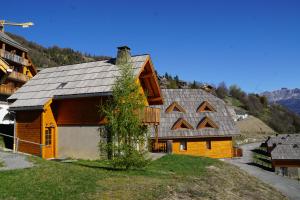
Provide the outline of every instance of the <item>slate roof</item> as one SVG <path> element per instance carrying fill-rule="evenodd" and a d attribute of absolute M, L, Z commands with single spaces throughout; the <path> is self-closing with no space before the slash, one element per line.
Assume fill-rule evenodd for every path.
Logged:
<path fill-rule="evenodd" d="M 119 70 L 117 66 L 113 64 L 113 60 L 106 60 L 102 61 L 93 62 L 48 68 L 41 71 L 13 94 L 8 98 L 9 102 L 14 101 L 10 106 L 10 110 L 42 109 L 44 104 L 53 98 L 54 99 L 87 96 L 99 96 L 110 95 L 115 80 L 119 75 Z M 134 68 L 134 72 L 137 76 L 145 62 L 149 57 L 149 55 L 141 55 L 137 56 L 132 56 L 130 62 Z"/>
<path fill-rule="evenodd" d="M 28 49 L 24 48 L 21 44 L 17 42 L 6 34 L 4 32 L 0 31 L 0 41 L 1 41 L 12 46 L 17 48 L 23 51 L 28 52 Z"/>
<path fill-rule="evenodd" d="M 292 144 L 299 143 L 300 145 L 300 134 L 281 134 L 268 138 L 266 142 L 268 147 L 272 147 L 275 143 L 275 145 L 286 144 Z"/>
<path fill-rule="evenodd" d="M 239 134 L 239 130 L 237 129 L 233 120 L 224 101 L 205 91 L 201 89 L 162 89 L 162 95 L 164 99 L 164 104 L 157 106 L 152 106 L 161 109 L 161 119 L 158 132 L 159 138 L 183 138 L 206 137 L 227 136 L 231 136 Z M 183 118 L 195 128 L 192 130 L 171 130 L 174 124 L 179 118 Z M 217 129 L 213 128 L 209 128 L 197 129 L 196 128 L 199 123 L 205 116 L 207 116 L 216 123 L 219 128 Z M 186 111 L 186 113 L 183 113 L 174 111 L 170 113 L 166 113 L 165 111 L 174 101 L 178 102 Z M 197 108 L 206 100 L 217 112 L 207 112 L 197 113 Z M 154 138 L 155 136 L 154 128 L 151 132 L 151 137 Z"/>
<path fill-rule="evenodd" d="M 271 156 L 273 160 L 300 160 L 300 143 L 296 144 L 285 144 L 277 145 L 273 150 L 271 153 Z"/>

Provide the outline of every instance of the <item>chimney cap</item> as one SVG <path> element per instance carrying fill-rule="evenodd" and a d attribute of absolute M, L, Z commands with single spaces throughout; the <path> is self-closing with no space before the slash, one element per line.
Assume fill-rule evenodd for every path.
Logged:
<path fill-rule="evenodd" d="M 128 50 L 131 50 L 128 46 L 124 45 L 125 46 L 116 47 L 120 50 L 126 50 L 124 49 Z"/>

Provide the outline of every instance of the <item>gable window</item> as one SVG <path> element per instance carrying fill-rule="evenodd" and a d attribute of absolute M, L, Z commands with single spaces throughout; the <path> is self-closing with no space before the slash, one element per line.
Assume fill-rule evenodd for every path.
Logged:
<path fill-rule="evenodd" d="M 51 145 L 52 143 L 52 131 L 51 130 L 53 129 L 49 128 L 46 128 L 45 133 L 45 145 Z"/>
<path fill-rule="evenodd" d="M 193 130 L 193 126 L 186 121 L 185 119 L 181 118 L 177 120 L 174 124 L 172 128 L 172 130 L 180 130 L 180 129 L 182 130 L 189 129 Z"/>
<path fill-rule="evenodd" d="M 218 129 L 219 128 L 217 124 L 208 117 L 207 116 L 203 118 L 200 122 L 197 127 L 197 129 L 206 128 L 214 128 Z"/>
<path fill-rule="evenodd" d="M 169 106 L 168 107 L 166 110 L 166 113 L 177 112 L 181 112 L 186 113 L 185 109 L 180 105 L 178 104 L 180 103 L 174 102 Z"/>
<path fill-rule="evenodd" d="M 206 142 L 206 148 L 210 150 L 212 146 L 211 145 L 211 141 L 209 140 L 207 141 Z"/>
<path fill-rule="evenodd" d="M 187 149 L 187 141 L 183 140 L 181 141 L 180 142 L 180 151 L 186 151 Z"/>
<path fill-rule="evenodd" d="M 197 112 L 216 112 L 216 110 L 214 108 L 208 101 L 205 101 L 201 103 L 197 110 Z"/>

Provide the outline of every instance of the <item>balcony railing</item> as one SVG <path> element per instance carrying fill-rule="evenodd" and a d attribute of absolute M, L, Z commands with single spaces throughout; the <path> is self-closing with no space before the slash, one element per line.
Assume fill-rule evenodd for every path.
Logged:
<path fill-rule="evenodd" d="M 26 82 L 31 78 L 29 77 L 28 76 L 21 73 L 19 72 L 13 71 L 9 74 L 8 79 L 12 79 L 17 81 Z"/>
<path fill-rule="evenodd" d="M 4 85 L 0 85 L 0 94 L 5 95 L 10 95 L 14 93 L 17 89 L 18 88 L 14 88 L 10 86 Z"/>
<path fill-rule="evenodd" d="M 27 66 L 29 65 L 29 63 L 28 59 L 26 59 L 20 56 L 14 54 L 2 49 L 0 49 L 0 57 L 2 57 L 9 60 L 22 65 Z"/>
<path fill-rule="evenodd" d="M 144 124 L 148 124 L 159 125 L 160 121 L 160 109 L 158 108 L 145 107 L 142 117 L 142 121 Z"/>

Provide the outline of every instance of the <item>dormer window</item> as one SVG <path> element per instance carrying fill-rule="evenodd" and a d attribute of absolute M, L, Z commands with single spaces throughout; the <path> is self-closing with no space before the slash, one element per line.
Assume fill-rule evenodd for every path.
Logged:
<path fill-rule="evenodd" d="M 197 112 L 216 112 L 216 111 L 212 105 L 207 101 L 203 101 L 205 102 L 202 102 L 200 106 L 198 107 Z"/>
<path fill-rule="evenodd" d="M 189 130 L 187 129 L 193 130 L 193 126 L 186 121 L 185 119 L 181 118 L 177 120 L 174 124 L 172 128 L 172 130 Z"/>
<path fill-rule="evenodd" d="M 68 83 L 66 82 L 62 82 L 64 83 L 60 83 L 60 85 L 56 88 L 59 89 L 65 88 L 63 87 Z"/>
<path fill-rule="evenodd" d="M 185 109 L 180 105 L 178 104 L 180 103 L 174 102 L 166 109 L 166 113 L 177 112 L 181 112 L 186 113 Z"/>
<path fill-rule="evenodd" d="M 200 122 L 197 127 L 197 129 L 208 128 L 214 128 L 218 129 L 219 128 L 217 124 L 208 117 L 204 117 Z"/>

